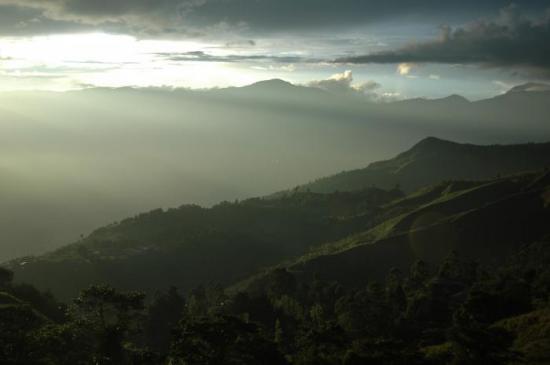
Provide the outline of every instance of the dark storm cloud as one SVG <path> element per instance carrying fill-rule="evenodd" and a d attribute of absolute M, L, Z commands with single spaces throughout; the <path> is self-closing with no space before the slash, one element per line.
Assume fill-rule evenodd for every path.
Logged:
<path fill-rule="evenodd" d="M 453 29 L 447 26 L 443 27 L 440 39 L 429 42 L 412 45 L 397 49 L 383 52 L 339 59 L 338 62 L 349 63 L 436 63 L 459 64 L 477 64 L 489 66 L 517 66 L 538 69 L 550 69 L 550 12 L 536 19 L 532 19 L 523 15 L 516 6 L 508 6 L 502 10 L 499 17 L 494 20 L 481 20 L 464 27 Z"/>
<path fill-rule="evenodd" d="M 327 29 L 341 27 L 351 27 L 406 17 L 410 19 L 424 19 L 428 17 L 454 19 L 471 19 L 472 15 L 489 14 L 509 4 L 511 0 L 486 0 L 482 1 L 472 0 L 453 1 L 439 0 L 376 0 L 372 1 L 360 0 L 244 0 L 204 0 L 200 6 L 194 7 L 190 21 L 200 24 L 223 21 L 230 23 L 244 22 L 255 30 L 280 31 L 306 29 Z M 539 10 L 545 6 L 549 1 L 537 0 L 522 1 L 522 6 L 528 9 Z"/>
<path fill-rule="evenodd" d="M 56 20 L 48 18 L 44 16 L 44 10 L 25 6 L 10 5 L 6 1 L 0 0 L 0 35 L 20 36 L 48 34 L 55 33 L 82 32 L 95 30 L 94 26 L 74 21 L 62 20 Z"/>
<path fill-rule="evenodd" d="M 119 29 L 123 31 L 137 33 L 187 33 L 197 29 L 208 32 L 222 24 L 226 27 L 244 28 L 254 32 L 293 31 L 301 29 L 329 29 L 337 27 L 350 27 L 388 20 L 405 16 L 414 19 L 430 17 L 440 18 L 461 17 L 471 18 L 471 14 L 485 14 L 506 5 L 509 0 L 489 0 L 485 1 L 469 0 L 457 1 L 423 0 L 416 1 L 402 0 L 369 1 L 349 0 L 196 0 L 0 0 L 0 5 L 12 5 L 2 10 L 12 12 L 31 9 L 34 13 L 33 17 L 42 20 L 93 25 L 105 30 Z M 521 2 L 523 7 L 532 10 L 540 10 L 547 1 L 533 0 Z M 52 22 L 50 31 L 54 32 L 59 24 Z"/>
<path fill-rule="evenodd" d="M 318 62 L 321 60 L 309 59 L 297 56 L 287 56 L 265 55 L 254 55 L 246 54 L 238 55 L 234 54 L 224 55 L 214 55 L 201 51 L 191 51 L 193 52 L 175 53 L 157 53 L 156 55 L 171 61 L 185 62 L 189 61 L 202 62 L 232 62 L 255 61 L 266 61 L 278 63 L 295 63 L 314 62 Z"/>
<path fill-rule="evenodd" d="M 63 32 L 96 30 L 112 32 L 123 32 L 137 35 L 148 34 L 175 33 L 186 34 L 190 31 L 181 25 L 181 20 L 190 8 L 199 4 L 203 0 L 92 0 L 0 0 L 0 19 L 5 20 L 0 26 L 0 31 L 4 34 L 30 34 L 37 35 Z"/>
<path fill-rule="evenodd" d="M 226 42 L 225 46 L 229 48 L 245 48 L 252 47 L 256 46 L 256 42 L 253 40 L 236 40 L 238 41 L 234 41 Z"/>
<path fill-rule="evenodd" d="M 116 21 L 128 16 L 140 15 L 154 18 L 160 15 L 166 16 L 170 14 L 180 15 L 185 13 L 188 9 L 201 4 L 204 0 L 92 0 L 0 0 L 0 4 L 15 6 L 21 8 L 36 9 L 41 11 L 46 17 L 68 19 L 77 19 L 84 22 L 95 23 L 106 21 Z"/>

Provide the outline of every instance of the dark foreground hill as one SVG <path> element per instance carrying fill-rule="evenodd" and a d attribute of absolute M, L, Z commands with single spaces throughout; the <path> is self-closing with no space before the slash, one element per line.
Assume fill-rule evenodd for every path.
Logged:
<path fill-rule="evenodd" d="M 98 285 L 87 288 L 67 307 L 31 287 L 12 283 L 10 271 L 0 270 L 0 358 L 14 364 L 182 364 L 348 365 L 361 364 L 453 365 L 460 364 L 548 364 L 550 345 L 548 341 L 550 285 L 550 175 L 546 170 L 482 182 L 446 182 L 385 203 L 377 199 L 376 217 L 384 222 L 364 232 L 325 246 L 296 261 L 270 270 L 228 290 L 216 285 L 200 286 L 182 295 L 175 287 L 149 298 L 147 306 L 143 293 L 116 290 L 109 286 Z M 327 204 L 340 194 L 333 194 L 321 205 L 317 194 L 296 193 L 290 200 L 306 198 L 306 207 L 350 213 L 349 207 Z M 68 281 L 74 273 L 65 272 Z"/>
<path fill-rule="evenodd" d="M 491 179 L 497 176 L 543 168 L 550 165 L 550 143 L 535 144 L 499 145 L 482 146 L 469 144 L 462 144 L 440 139 L 433 137 L 429 137 L 419 142 L 409 150 L 389 160 L 372 163 L 367 168 L 343 172 L 336 175 L 320 179 L 308 184 L 298 187 L 300 191 L 326 192 L 359 190 L 374 186 L 385 189 L 389 189 L 398 186 L 405 192 L 411 192 L 421 187 L 452 179 L 467 180 L 474 180 Z"/>
<path fill-rule="evenodd" d="M 188 205 L 176 209 L 151 211 L 97 230 L 82 240 L 43 256 L 22 258 L 11 262 L 8 266 L 16 272 L 18 280 L 31 283 L 42 289 L 50 289 L 59 297 L 65 299 L 73 297 L 83 288 L 95 283 L 108 283 L 117 287 L 151 292 L 174 285 L 187 289 L 206 283 L 215 282 L 226 285 L 252 274 L 259 269 L 302 254 L 313 246 L 339 239 L 374 225 L 382 205 L 402 196 L 399 190 L 387 191 L 376 189 L 369 189 L 362 192 L 326 194 L 304 193 L 291 194 L 275 199 L 251 199 L 240 202 L 225 202 L 210 208 Z"/>

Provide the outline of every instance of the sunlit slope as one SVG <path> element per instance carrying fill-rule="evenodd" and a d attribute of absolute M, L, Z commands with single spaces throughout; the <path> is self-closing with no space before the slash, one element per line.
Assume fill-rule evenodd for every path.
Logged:
<path fill-rule="evenodd" d="M 444 193 L 427 203 L 423 202 L 416 208 L 404 207 L 401 212 L 397 209 L 399 204 L 407 204 L 407 198 L 387 206 L 397 215 L 370 230 L 324 247 L 305 256 L 292 266 L 293 270 L 306 276 L 317 275 L 323 278 L 337 280 L 352 285 L 360 285 L 370 280 L 383 278 L 389 268 L 396 267 L 406 270 L 414 261 L 420 259 L 431 262 L 439 262 L 452 251 L 486 264 L 499 263 L 524 244 L 532 242 L 550 232 L 550 175 L 547 171 L 507 177 L 450 193 Z M 424 194 L 434 194 L 431 190 Z"/>

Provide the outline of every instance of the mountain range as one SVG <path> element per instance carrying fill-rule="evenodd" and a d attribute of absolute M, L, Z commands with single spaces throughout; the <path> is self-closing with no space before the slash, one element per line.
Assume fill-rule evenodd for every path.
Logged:
<path fill-rule="evenodd" d="M 0 242 L 0 262 L 22 256 L 48 252 L 91 232 L 95 228 L 156 207 L 172 208 L 183 202 L 210 206 L 220 201 L 262 196 L 342 171 L 346 171 L 394 156 L 397 152 L 407 150 L 422 138 L 432 135 L 440 139 L 486 145 L 550 141 L 550 93 L 541 85 L 524 85 L 489 99 L 470 102 L 459 96 L 440 99 L 377 103 L 357 92 L 335 92 L 309 86 L 294 85 L 281 80 L 268 80 L 244 87 L 206 90 L 107 88 L 96 88 L 62 93 L 44 92 L 1 93 L 0 98 L 0 188 L 4 196 L 0 209 Z M 419 181 L 409 186 L 408 178 L 387 180 L 409 192 L 425 182 Z M 372 181 L 377 186 L 384 181 Z"/>
<path fill-rule="evenodd" d="M 188 205 L 175 209 L 150 211 L 101 228 L 79 241 L 42 256 L 19 258 L 6 265 L 15 272 L 17 280 L 31 283 L 41 289 L 48 289 L 63 300 L 75 296 L 79 290 L 91 284 L 105 282 L 120 288 L 153 291 L 174 285 L 188 290 L 201 284 L 213 282 L 228 286 L 240 283 L 269 267 L 282 264 L 305 277 L 317 275 L 351 285 L 359 285 L 369 278 L 380 277 L 392 267 L 406 267 L 419 258 L 438 263 L 453 249 L 490 265 L 499 262 L 520 246 L 548 234 L 550 174 L 543 169 L 550 166 L 549 143 L 508 146 L 478 146 L 451 142 L 430 137 L 419 142 L 414 147 L 391 160 L 372 164 L 364 170 L 339 175 L 268 197 L 221 203 L 211 208 Z"/>

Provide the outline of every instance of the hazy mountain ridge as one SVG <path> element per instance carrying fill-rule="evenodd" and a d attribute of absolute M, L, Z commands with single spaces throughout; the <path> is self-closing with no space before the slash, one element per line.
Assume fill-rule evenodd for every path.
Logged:
<path fill-rule="evenodd" d="M 406 192 L 411 192 L 423 186 L 434 184 L 444 180 L 459 179 L 482 180 L 517 172 L 537 169 L 550 166 L 550 143 L 535 144 L 479 146 L 470 144 L 461 144 L 432 137 L 428 137 L 415 145 L 409 150 L 396 156 L 392 159 L 373 163 L 363 169 L 348 171 L 332 176 L 326 177 L 298 187 L 299 191 L 327 192 L 340 191 L 351 191 L 374 186 L 387 189 L 398 186 Z"/>
<path fill-rule="evenodd" d="M 344 237 L 364 227 L 374 225 L 380 206 L 401 196 L 400 192 L 371 189 L 361 192 L 333 194 L 298 193 L 275 200 L 252 199 L 233 203 L 226 202 L 208 209 L 195 206 L 183 206 L 177 209 L 151 211 L 98 230 L 82 240 L 42 256 L 24 258 L 12 261 L 8 266 L 14 270 L 19 280 L 31 282 L 39 288 L 52 290 L 58 296 L 65 299 L 75 295 L 82 288 L 94 283 L 107 282 L 120 287 L 154 291 L 161 287 L 176 285 L 189 289 L 202 283 L 215 282 L 227 284 L 252 274 L 257 270 L 305 252 L 311 246 Z M 67 283 L 64 279 L 71 272 L 71 282 Z"/>
<path fill-rule="evenodd" d="M 31 254 L 46 252 L 112 221 L 160 206 L 167 208 L 186 202 L 209 206 L 223 200 L 231 200 L 264 195 L 309 181 L 387 158 L 427 136 L 479 144 L 542 142 L 550 139 L 550 98 L 547 92 L 519 90 L 481 102 L 465 102 L 462 98 L 454 97 L 425 102 L 412 102 L 408 106 L 397 103 L 373 103 L 357 95 L 331 93 L 318 88 L 295 85 L 279 80 L 270 80 L 244 87 L 212 90 L 108 88 L 89 89 L 64 93 L 42 92 L 1 93 L 0 99 L 0 164 L 2 192 L 7 199 L 0 208 L 0 214 L 11 218 L 0 221 L 0 238 L 5 244 L 0 249 L 0 260 Z M 426 105 L 440 105 L 434 109 Z"/>
<path fill-rule="evenodd" d="M 420 229 L 417 223 L 426 217 L 434 219 L 430 212 L 436 212 L 434 224 L 454 226 L 453 218 L 466 223 L 467 212 L 482 211 L 498 201 L 513 201 L 514 194 L 525 198 L 525 205 L 537 200 L 529 192 L 521 193 L 521 189 L 533 191 L 547 185 L 545 174 L 536 179 L 530 175 L 525 175 L 516 183 L 513 178 L 503 178 L 492 181 L 455 181 L 440 184 L 403 197 L 399 190 L 387 191 L 371 187 L 352 192 L 335 192 L 326 194 L 297 190 L 266 199 L 251 199 L 240 202 L 219 204 L 210 209 L 193 206 L 183 206 L 177 209 L 152 211 L 97 230 L 81 241 L 40 257 L 15 260 L 8 265 L 14 269 L 19 280 L 28 281 L 43 289 L 49 288 L 62 298 L 70 297 L 83 287 L 95 282 L 109 282 L 117 286 L 153 290 L 160 285 L 177 285 L 187 288 L 206 282 L 215 281 L 227 285 L 244 278 L 260 269 L 300 255 L 330 241 L 337 241 L 334 245 L 322 246 L 323 250 L 348 249 L 354 246 L 363 247 L 364 242 L 378 242 L 367 247 L 366 251 L 379 247 L 382 253 L 394 246 L 393 258 L 406 260 L 401 264 L 409 264 L 413 256 L 403 248 L 403 239 L 412 228 Z M 408 151 L 399 155 L 396 162 L 373 163 L 374 169 L 384 171 L 388 165 L 401 171 L 403 162 L 422 155 L 453 156 L 457 151 L 494 151 L 489 153 L 507 159 L 517 146 L 500 146 L 484 147 L 458 144 L 433 138 L 427 138 Z M 524 154 L 534 153 L 530 161 L 540 168 L 543 163 L 534 157 L 550 147 L 546 144 L 519 146 Z M 421 176 L 426 171 L 430 172 L 426 181 L 448 180 L 448 176 L 426 169 L 416 168 L 409 162 L 405 168 Z M 438 259 L 446 252 L 442 251 L 429 258 Z M 71 273 L 72 280 L 70 284 L 62 279 Z M 511 164 L 521 171 L 527 166 Z M 469 159 L 481 158 L 475 152 Z M 453 176 L 465 178 L 471 177 L 458 174 Z M 507 210 L 512 208 L 503 204 L 502 209 Z"/>

